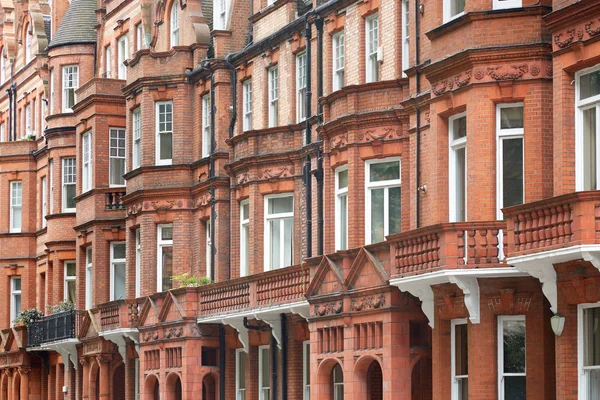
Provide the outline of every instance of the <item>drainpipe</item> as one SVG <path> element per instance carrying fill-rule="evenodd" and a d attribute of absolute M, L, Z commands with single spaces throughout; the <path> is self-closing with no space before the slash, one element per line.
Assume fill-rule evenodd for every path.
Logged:
<path fill-rule="evenodd" d="M 307 14 L 305 31 L 306 47 L 306 61 L 305 76 L 306 82 L 305 105 L 305 145 L 311 144 L 311 125 L 310 121 L 311 113 L 311 98 L 312 94 L 311 89 L 311 39 L 312 35 L 311 28 L 311 24 L 308 20 Z M 306 187 L 305 195 L 306 217 L 306 258 L 312 257 L 312 179 L 310 174 L 311 166 L 311 156 L 307 153 L 304 166 L 304 183 Z"/>
<path fill-rule="evenodd" d="M 219 347 L 220 345 L 219 352 L 219 396 L 220 400 L 226 400 L 225 393 L 225 383 L 226 361 L 226 356 L 225 351 L 226 353 L 225 338 L 225 330 L 224 325 L 220 324 L 219 327 Z"/>
<path fill-rule="evenodd" d="M 322 123 L 323 119 L 323 108 L 320 100 L 323 95 L 323 22 L 324 22 L 320 14 L 315 21 L 315 24 L 317 32 L 317 77 L 318 117 L 319 123 Z"/>
<path fill-rule="evenodd" d="M 211 156 L 216 150 L 215 125 L 216 116 L 215 118 L 216 111 L 215 100 L 215 88 L 214 90 L 215 83 L 214 74 L 214 70 L 211 69 L 211 87 L 210 91 L 211 109 L 211 143 L 210 152 Z M 215 171 L 214 158 L 211 158 L 209 172 L 209 177 L 211 178 L 215 176 Z"/>
<path fill-rule="evenodd" d="M 214 234 L 215 232 L 215 224 L 217 216 L 216 213 L 216 205 L 214 187 L 210 185 L 209 192 L 211 199 L 211 212 L 210 227 L 211 243 L 210 247 L 211 255 L 210 265 L 211 279 L 216 282 L 215 269 L 215 258 L 216 248 L 214 244 L 215 238 Z"/>
<path fill-rule="evenodd" d="M 16 83 L 13 83 L 11 86 L 13 93 L 12 99 L 13 103 L 13 117 L 12 121 L 13 127 L 13 140 L 17 141 L 17 124 L 18 120 L 17 115 L 17 90 Z"/>
<path fill-rule="evenodd" d="M 231 80 L 232 102 L 232 114 L 229 127 L 229 138 L 233 138 L 234 134 L 234 130 L 237 117 L 237 72 L 236 68 L 232 65 L 231 60 L 233 54 L 229 54 L 225 60 L 226 65 L 231 71 Z"/>
<path fill-rule="evenodd" d="M 322 139 L 319 137 L 320 144 L 317 149 L 317 169 L 315 176 L 317 183 L 317 254 L 322 256 L 323 252 L 324 237 L 323 236 L 324 232 L 323 209 L 323 191 L 324 179 L 323 164 Z M 323 95 L 323 18 L 319 15 L 315 21 L 315 25 L 317 30 L 317 95 L 319 100 Z M 323 108 L 321 102 L 318 101 L 318 119 L 320 125 L 323 120 Z"/>
<path fill-rule="evenodd" d="M 417 104 L 416 113 L 416 184 L 417 190 L 416 197 L 416 228 L 420 228 L 420 192 L 418 189 L 421 186 L 420 181 L 420 162 L 421 164 L 420 155 L 421 140 L 420 133 L 420 109 L 419 104 Z M 415 0 L 415 49 L 416 79 L 416 95 L 419 96 L 420 92 L 420 78 L 421 74 L 419 70 L 420 58 L 420 27 L 419 0 Z"/>
<path fill-rule="evenodd" d="M 288 347 L 287 318 L 285 313 L 280 313 L 281 321 L 282 345 L 282 399 L 288 399 Z"/>
<path fill-rule="evenodd" d="M 277 371 L 277 342 L 274 336 L 271 333 L 270 342 L 271 369 L 271 400 L 278 400 L 277 395 L 277 380 L 278 376 Z M 285 399 L 287 397 L 282 397 Z"/>

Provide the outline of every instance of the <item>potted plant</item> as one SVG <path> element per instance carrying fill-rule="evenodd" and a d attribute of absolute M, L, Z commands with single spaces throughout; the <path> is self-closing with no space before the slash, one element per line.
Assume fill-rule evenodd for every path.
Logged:
<path fill-rule="evenodd" d="M 60 301 L 57 306 L 56 304 L 55 306 L 49 305 L 47 307 L 47 311 L 51 314 L 57 314 L 59 313 L 71 311 L 75 309 L 75 304 L 69 301 Z"/>
<path fill-rule="evenodd" d="M 172 276 L 171 279 L 173 281 L 177 281 L 180 283 L 180 287 L 198 287 L 208 285 L 214 282 L 209 278 L 204 276 L 199 277 L 187 272 L 186 273 L 179 275 Z"/>
<path fill-rule="evenodd" d="M 28 309 L 21 311 L 13 321 L 13 325 L 22 325 L 28 327 L 32 323 L 40 320 L 44 315 L 41 311 L 34 308 L 30 308 L 32 309 Z"/>

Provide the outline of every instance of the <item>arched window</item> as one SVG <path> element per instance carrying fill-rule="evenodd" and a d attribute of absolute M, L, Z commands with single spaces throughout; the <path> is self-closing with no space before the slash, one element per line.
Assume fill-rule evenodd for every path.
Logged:
<path fill-rule="evenodd" d="M 171 10 L 170 23 L 170 27 L 171 47 L 179 45 L 179 11 L 178 0 L 174 0 Z"/>
<path fill-rule="evenodd" d="M 25 57 L 25 64 L 28 64 L 32 59 L 32 29 L 30 25 L 28 25 L 25 35 L 26 35 Z"/>
<path fill-rule="evenodd" d="M 332 373 L 333 383 L 333 400 L 344 400 L 344 393 L 343 372 L 341 366 L 337 364 L 333 369 Z"/>

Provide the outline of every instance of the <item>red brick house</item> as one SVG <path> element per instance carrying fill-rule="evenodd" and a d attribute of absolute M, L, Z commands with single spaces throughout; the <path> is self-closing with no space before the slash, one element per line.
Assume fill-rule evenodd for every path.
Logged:
<path fill-rule="evenodd" d="M 0 3 L 0 265 L 5 273 L 0 285 L 0 400 L 116 399 L 325 400 L 600 399 L 600 70 L 600 3 L 592 0 L 452 0 L 270 1 L 30 0 Z M 44 313 L 33 321 L 19 321 L 25 310 Z"/>

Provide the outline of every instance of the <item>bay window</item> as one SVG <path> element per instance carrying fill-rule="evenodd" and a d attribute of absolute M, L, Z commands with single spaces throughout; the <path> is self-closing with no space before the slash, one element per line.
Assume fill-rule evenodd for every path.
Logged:
<path fill-rule="evenodd" d="M 268 98 L 269 104 L 268 123 L 268 127 L 274 127 L 278 125 L 278 67 L 276 66 L 268 69 Z"/>
<path fill-rule="evenodd" d="M 49 212 L 51 215 L 54 211 L 54 162 L 53 160 L 49 160 Z"/>
<path fill-rule="evenodd" d="M 578 337 L 577 341 L 578 345 L 579 385 L 579 400 L 600 400 L 600 303 L 593 304 L 578 304 Z"/>
<path fill-rule="evenodd" d="M 10 327 L 14 326 L 13 321 L 22 311 L 21 302 L 21 285 L 22 281 L 20 276 L 15 276 L 10 278 L 10 294 L 11 292 L 10 301 Z"/>
<path fill-rule="evenodd" d="M 503 217 L 502 208 L 524 203 L 524 129 L 523 104 L 503 104 L 497 106 L 497 218 L 502 221 Z"/>
<path fill-rule="evenodd" d="M 243 200 L 240 205 L 240 219 L 241 223 L 240 240 L 240 277 L 248 275 L 249 257 L 249 210 L 250 212 L 249 200 Z"/>
<path fill-rule="evenodd" d="M 292 265 L 293 261 L 293 227 L 294 207 L 293 194 L 284 194 L 280 195 L 273 195 L 265 197 L 265 270 L 272 270 Z"/>
<path fill-rule="evenodd" d="M 82 137 L 82 192 L 84 193 L 92 189 L 92 171 L 93 167 L 92 160 L 92 142 L 91 131 L 87 131 Z"/>
<path fill-rule="evenodd" d="M 62 161 L 63 172 L 62 177 L 62 212 L 75 212 L 76 180 L 76 158 L 63 158 Z"/>
<path fill-rule="evenodd" d="M 211 153 L 212 142 L 211 137 L 211 102 L 210 93 L 202 97 L 202 157 L 208 157 Z"/>
<path fill-rule="evenodd" d="M 243 95 L 243 131 L 252 130 L 252 80 L 245 80 L 242 87 Z"/>
<path fill-rule="evenodd" d="M 271 363 L 271 352 L 269 346 L 260 346 L 258 350 L 259 352 L 259 400 L 268 400 L 271 398 L 270 393 Z"/>
<path fill-rule="evenodd" d="M 30 136 L 33 132 L 32 121 L 32 109 L 31 104 L 27 104 L 25 108 L 25 128 L 26 136 Z"/>
<path fill-rule="evenodd" d="M 498 316 L 498 378 L 499 400 L 526 400 L 526 331 L 525 316 L 521 315 L 519 316 Z"/>
<path fill-rule="evenodd" d="M 306 71 L 307 67 L 306 62 L 306 53 L 301 53 L 296 56 L 296 106 L 297 122 L 301 122 L 307 118 L 306 113 Z"/>
<path fill-rule="evenodd" d="M 173 274 L 173 227 L 171 224 L 157 225 L 158 235 L 157 248 L 158 252 L 157 257 L 157 291 L 160 292 L 172 289 L 172 282 L 171 278 Z"/>
<path fill-rule="evenodd" d="M 443 19 L 444 23 L 445 23 L 464 14 L 465 6 L 465 0 L 443 0 Z"/>
<path fill-rule="evenodd" d="M 156 165 L 171 165 L 172 161 L 173 139 L 173 104 L 170 100 L 165 102 L 156 102 Z"/>
<path fill-rule="evenodd" d="M 110 275 L 110 301 L 116 300 L 125 299 L 126 277 L 126 242 L 113 242 L 111 245 L 110 260 L 111 264 Z"/>
<path fill-rule="evenodd" d="M 365 59 L 366 63 L 366 83 L 374 82 L 379 80 L 378 56 L 379 46 L 379 18 L 377 13 L 366 18 L 365 23 L 366 51 L 366 55 Z"/>
<path fill-rule="evenodd" d="M 595 67 L 581 71 L 576 74 L 576 103 L 577 109 L 576 122 L 576 186 L 577 190 L 597 190 L 600 186 L 600 161 L 598 157 L 600 153 L 600 64 Z"/>
<path fill-rule="evenodd" d="M 246 372 L 247 352 L 243 349 L 237 349 L 236 352 L 236 400 L 246 400 Z"/>
<path fill-rule="evenodd" d="M 26 34 L 25 59 L 25 64 L 29 64 L 29 62 L 31 62 L 33 54 L 32 42 L 33 36 L 32 31 L 33 29 L 31 25 L 26 26 Z"/>
<path fill-rule="evenodd" d="M 136 51 L 138 51 L 144 48 L 145 48 L 145 40 L 143 32 L 143 27 L 142 23 L 140 23 L 136 25 Z"/>
<path fill-rule="evenodd" d="M 467 168 L 466 148 L 467 140 L 467 125 L 466 114 L 464 113 L 449 118 L 449 140 L 450 144 L 449 163 L 449 216 L 450 222 L 461 222 L 466 220 Z"/>
<path fill-rule="evenodd" d="M 22 229 L 22 181 L 12 181 L 10 184 L 10 232 L 13 233 L 20 233 Z"/>
<path fill-rule="evenodd" d="M 119 128 L 110 128 L 110 141 L 109 156 L 110 160 L 109 165 L 109 182 L 110 186 L 121 186 L 125 185 L 125 181 L 123 177 L 125 173 L 125 129 Z"/>
<path fill-rule="evenodd" d="M 345 70 L 345 40 L 344 31 L 336 33 L 333 37 L 333 91 L 339 90 L 344 86 Z"/>
<path fill-rule="evenodd" d="M 383 241 L 387 235 L 399 233 L 401 229 L 401 191 L 400 158 L 395 157 L 378 160 L 374 160 L 366 163 L 366 222 L 366 243 L 369 244 Z"/>
<path fill-rule="evenodd" d="M 133 148 L 132 157 L 133 155 L 132 165 L 133 169 L 139 168 L 141 165 L 141 113 L 140 106 L 134 110 L 132 115 L 133 125 Z"/>
<path fill-rule="evenodd" d="M 51 69 L 49 73 L 48 83 L 49 87 L 50 96 L 48 99 L 49 109 L 49 113 L 50 115 L 54 113 L 54 98 L 55 94 L 54 87 L 54 69 Z"/>
<path fill-rule="evenodd" d="M 344 166 L 337 169 L 335 175 L 335 234 L 336 250 L 346 250 L 348 243 L 348 167 Z"/>
<path fill-rule="evenodd" d="M 74 306 L 76 303 L 76 261 L 64 261 L 64 301 L 72 303 Z"/>
<path fill-rule="evenodd" d="M 468 400 L 468 327 L 466 319 L 451 320 L 451 364 L 452 400 Z"/>
<path fill-rule="evenodd" d="M 75 91 L 77 90 L 79 81 L 78 76 L 78 65 L 71 65 L 62 67 L 63 75 L 62 88 L 63 86 L 62 100 L 63 104 L 62 111 L 65 113 L 72 112 L 72 108 L 76 102 L 76 96 Z"/>

